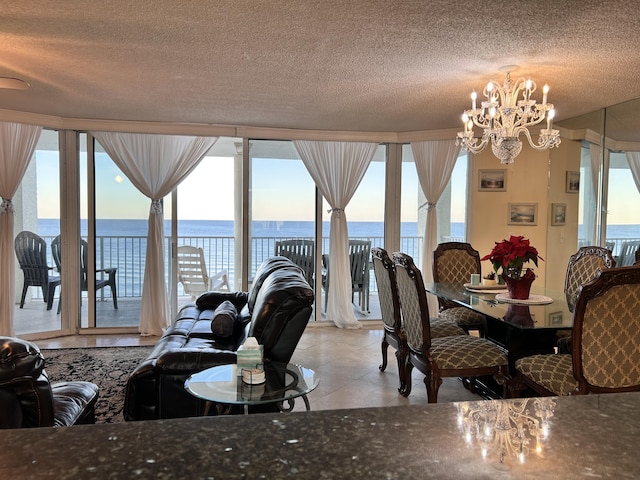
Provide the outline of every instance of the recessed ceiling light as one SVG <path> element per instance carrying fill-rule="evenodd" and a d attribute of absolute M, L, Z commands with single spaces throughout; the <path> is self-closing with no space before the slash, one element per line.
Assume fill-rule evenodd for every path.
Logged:
<path fill-rule="evenodd" d="M 29 88 L 30 86 L 28 83 L 20 79 L 7 77 L 0 77 L 0 88 L 25 90 Z"/>

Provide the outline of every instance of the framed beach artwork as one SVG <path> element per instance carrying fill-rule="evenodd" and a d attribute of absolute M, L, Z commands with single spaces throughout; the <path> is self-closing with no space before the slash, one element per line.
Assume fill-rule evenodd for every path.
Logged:
<path fill-rule="evenodd" d="M 537 203 L 508 203 L 508 225 L 533 226 L 537 225 Z"/>
<path fill-rule="evenodd" d="M 578 193 L 580 186 L 580 171 L 566 171 L 566 193 Z"/>
<path fill-rule="evenodd" d="M 552 203 L 551 214 L 551 226 L 558 226 L 565 225 L 566 221 L 566 203 Z"/>
<path fill-rule="evenodd" d="M 503 170 L 479 170 L 479 178 L 478 191 L 497 192 L 502 192 L 506 191 L 506 170 L 502 169 Z"/>

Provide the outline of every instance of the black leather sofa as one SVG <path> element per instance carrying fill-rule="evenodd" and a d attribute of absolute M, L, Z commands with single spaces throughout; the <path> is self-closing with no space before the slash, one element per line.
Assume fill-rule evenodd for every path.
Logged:
<path fill-rule="evenodd" d="M 174 321 L 159 340 L 151 353 L 135 370 L 129 377 L 126 387 L 123 415 L 127 421 L 198 416 L 204 411 L 204 401 L 189 394 L 184 387 L 185 380 L 192 374 L 213 366 L 236 363 L 236 352 L 248 336 L 254 336 L 264 348 L 264 361 L 283 362 L 289 361 L 310 318 L 314 299 L 314 294 L 301 269 L 286 257 L 276 256 L 265 261 L 258 267 L 249 292 L 206 292 L 195 301 L 182 307 Z M 221 335 L 219 329 L 212 328 L 212 323 L 224 301 L 230 301 L 238 312 L 231 330 Z"/>
<path fill-rule="evenodd" d="M 50 383 L 44 368 L 45 360 L 37 346 L 30 342 L 10 337 L 0 337 L 0 428 L 59 427 L 95 423 L 95 406 L 99 393 L 98 387 L 93 383 L 81 381 Z"/>

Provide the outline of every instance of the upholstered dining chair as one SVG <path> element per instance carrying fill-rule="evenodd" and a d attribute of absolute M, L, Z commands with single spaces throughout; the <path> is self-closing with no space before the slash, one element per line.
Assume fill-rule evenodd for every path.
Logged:
<path fill-rule="evenodd" d="M 640 305 L 640 267 L 629 266 L 606 269 L 599 272 L 593 281 L 582 286 L 577 299 L 573 316 L 572 349 L 570 354 L 535 355 L 519 359 L 515 364 L 517 374 L 513 382 L 515 394 L 529 387 L 539 395 L 568 395 L 631 391 L 640 391 L 640 316 L 638 312 Z"/>
<path fill-rule="evenodd" d="M 381 347 L 382 351 L 382 362 L 379 367 L 380 371 L 385 371 L 387 366 L 387 355 L 389 344 L 396 350 L 395 354 L 397 362 L 400 383 L 399 392 L 403 392 L 406 385 L 404 378 L 404 372 L 407 356 L 406 336 L 403 329 L 400 304 L 397 287 L 395 265 L 385 249 L 377 247 L 372 247 L 371 252 L 374 274 L 376 281 L 384 329 Z M 456 323 L 436 317 L 430 319 L 432 338 L 439 337 L 461 335 L 467 335 Z"/>
<path fill-rule="evenodd" d="M 462 285 L 470 281 L 471 274 L 481 274 L 481 268 L 479 252 L 468 243 L 460 242 L 445 242 L 437 245 L 433 253 L 433 262 L 432 266 L 434 282 L 439 283 L 449 283 Z M 477 330 L 480 336 L 484 336 L 485 324 L 484 316 L 467 308 L 459 306 L 454 303 L 438 298 L 439 310 L 439 316 L 445 319 L 453 320 L 466 331 Z"/>
<path fill-rule="evenodd" d="M 108 286 L 110 288 L 114 309 L 118 309 L 117 298 L 116 273 L 118 268 L 112 267 L 95 270 L 98 275 L 95 282 L 95 290 L 97 291 Z M 80 274 L 80 279 L 81 291 L 88 291 L 88 243 L 83 239 L 81 239 Z M 58 271 L 62 272 L 61 236 L 59 235 L 52 240 L 51 246 L 52 250 L 52 255 Z M 103 277 L 106 273 L 106 278 Z"/>
<path fill-rule="evenodd" d="M 48 265 L 46 252 L 47 248 L 45 240 L 34 232 L 26 231 L 22 231 L 17 234 L 14 243 L 15 253 L 24 278 L 20 304 L 20 308 L 23 308 L 27 291 L 29 286 L 40 287 L 42 290 L 43 298 L 47 305 L 47 310 L 51 310 L 53 303 L 55 291 L 56 287 L 60 286 L 60 278 L 59 274 L 53 272 L 54 268 Z M 57 312 L 60 313 L 60 305 Z"/>
<path fill-rule="evenodd" d="M 381 347 L 382 351 L 382 362 L 379 367 L 379 371 L 385 371 L 387 366 L 387 355 L 389 344 L 395 349 L 399 379 L 399 392 L 403 392 L 405 387 L 404 374 L 404 367 L 406 360 L 406 340 L 401 321 L 400 307 L 395 276 L 395 267 L 387 252 L 383 248 L 373 247 L 371 251 L 374 274 L 377 286 L 383 324 L 383 335 Z"/>
<path fill-rule="evenodd" d="M 414 367 L 425 375 L 424 382 L 426 386 L 429 403 L 436 403 L 439 388 L 443 377 L 458 377 L 473 378 L 485 375 L 493 375 L 498 383 L 505 385 L 508 378 L 508 360 L 504 352 L 496 345 L 484 338 L 468 335 L 461 335 L 436 338 L 432 337 L 425 289 L 422 275 L 410 256 L 402 253 L 394 253 L 393 258 L 396 268 L 396 278 L 408 349 L 408 356 L 404 376 L 407 386 L 402 394 L 408 396 L 411 391 L 411 375 Z"/>
<path fill-rule="evenodd" d="M 570 311 L 573 312 L 580 287 L 585 284 L 593 280 L 599 271 L 610 268 L 615 267 L 616 263 L 610 249 L 596 246 L 583 246 L 574 254 L 569 259 L 565 279 L 565 283 L 564 287 L 567 304 Z"/>
<path fill-rule="evenodd" d="M 569 259 L 566 272 L 564 288 L 566 300 L 570 312 L 574 311 L 576 300 L 581 286 L 593 280 L 599 271 L 617 266 L 610 249 L 596 246 L 583 246 L 574 254 Z M 570 353 L 571 349 L 571 339 L 570 332 L 560 331 L 558 334 L 558 341 L 557 345 L 559 353 Z"/>

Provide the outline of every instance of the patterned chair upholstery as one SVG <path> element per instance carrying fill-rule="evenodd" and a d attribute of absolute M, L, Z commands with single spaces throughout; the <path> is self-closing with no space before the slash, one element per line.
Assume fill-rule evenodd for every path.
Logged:
<path fill-rule="evenodd" d="M 593 280 L 599 271 L 610 268 L 615 267 L 616 263 L 610 250 L 606 248 L 595 246 L 585 246 L 580 248 L 577 252 L 570 257 L 567 268 L 564 287 L 567 304 L 570 311 L 574 311 L 575 303 L 581 286 Z M 567 354 L 571 352 L 570 334 L 561 332 L 558 335 L 558 352 Z"/>
<path fill-rule="evenodd" d="M 593 280 L 599 271 L 610 268 L 615 267 L 616 263 L 610 250 L 606 248 L 594 246 L 585 246 L 580 248 L 577 252 L 570 257 L 565 278 L 565 283 L 564 287 L 567 303 L 570 311 L 573 312 L 580 287 L 585 284 Z"/>
<path fill-rule="evenodd" d="M 640 390 L 640 314 L 640 267 L 631 266 L 607 269 L 599 272 L 594 280 L 581 288 L 575 306 L 572 336 L 572 354 L 535 355 L 517 360 L 515 365 L 518 373 L 514 383 L 517 392 L 528 386 L 540 395 L 569 395 L 593 393 L 602 393 Z"/>
<path fill-rule="evenodd" d="M 397 289 L 395 266 L 385 249 L 374 247 L 371 251 L 374 273 L 377 285 L 384 330 L 381 348 L 382 352 L 382 362 L 379 367 L 380 371 L 385 371 L 387 364 L 387 353 L 389 345 L 396 349 L 396 355 L 400 385 L 398 390 L 402 393 L 405 387 L 404 374 L 404 366 L 406 362 L 407 354 L 406 338 L 402 326 L 400 304 Z M 430 318 L 432 338 L 439 337 L 461 335 L 466 335 L 463 329 L 453 322 L 438 318 Z"/>
<path fill-rule="evenodd" d="M 471 244 L 460 242 L 446 242 L 438 244 L 433 253 L 433 274 L 434 282 L 443 283 L 463 284 L 469 281 L 471 274 L 479 274 L 481 270 L 480 257 L 478 251 L 472 248 Z M 466 331 L 476 330 L 484 337 L 485 321 L 484 316 L 467 308 L 459 306 L 454 303 L 438 298 L 439 308 L 439 317 L 455 322 Z"/>
<path fill-rule="evenodd" d="M 409 255 L 394 252 L 393 257 L 396 268 L 396 277 L 407 342 L 408 356 L 404 376 L 407 385 L 402 395 L 408 396 L 411 391 L 411 374 L 414 367 L 424 374 L 429 403 L 436 403 L 438 391 L 444 377 L 468 377 L 473 378 L 485 375 L 494 375 L 499 383 L 504 384 L 508 377 L 508 360 L 504 352 L 489 340 L 469 335 L 461 335 L 436 338 L 431 335 L 426 293 L 421 273 Z"/>

